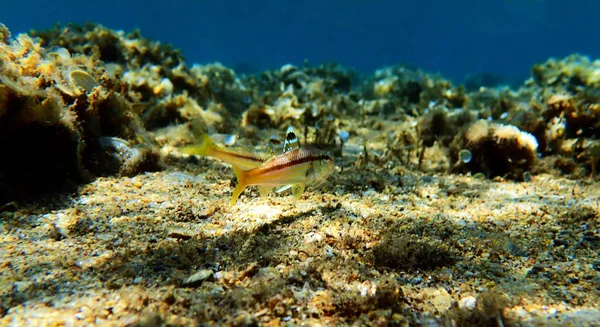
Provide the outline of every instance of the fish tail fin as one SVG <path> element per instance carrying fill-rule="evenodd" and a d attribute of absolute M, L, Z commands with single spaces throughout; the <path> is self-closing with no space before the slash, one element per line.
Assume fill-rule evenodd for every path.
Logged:
<path fill-rule="evenodd" d="M 210 155 L 212 151 L 216 146 L 212 140 L 208 135 L 204 133 L 200 133 L 196 138 L 197 143 L 183 148 L 183 153 L 188 154 L 204 156 Z"/>
<path fill-rule="evenodd" d="M 229 208 L 233 207 L 235 204 L 237 200 L 240 195 L 248 185 L 247 185 L 245 180 L 246 178 L 246 171 L 245 171 L 240 168 L 236 166 L 232 166 L 234 172 L 236 176 L 237 181 L 237 185 L 233 191 L 232 196 L 232 197 Z"/>

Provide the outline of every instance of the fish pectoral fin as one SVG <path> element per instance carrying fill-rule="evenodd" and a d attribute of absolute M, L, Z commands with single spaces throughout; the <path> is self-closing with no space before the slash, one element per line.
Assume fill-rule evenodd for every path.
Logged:
<path fill-rule="evenodd" d="M 305 185 L 303 184 L 294 184 L 292 187 L 292 194 L 294 198 L 294 199 L 298 200 L 301 196 L 303 193 L 305 189 Z"/>
<path fill-rule="evenodd" d="M 267 197 L 271 191 L 272 187 L 270 186 L 264 185 L 260 185 L 262 186 L 258 186 L 258 187 L 260 194 L 261 197 Z"/>

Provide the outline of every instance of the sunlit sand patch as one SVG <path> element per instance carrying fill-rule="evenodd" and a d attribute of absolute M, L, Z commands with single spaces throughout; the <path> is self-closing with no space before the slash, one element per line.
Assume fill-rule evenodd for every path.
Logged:
<path fill-rule="evenodd" d="M 271 222 L 280 217 L 283 211 L 280 206 L 276 206 L 268 204 L 269 203 L 255 204 L 253 203 L 243 208 L 240 212 L 236 214 L 236 220 L 240 222 L 243 228 L 251 228 L 251 227 Z"/>

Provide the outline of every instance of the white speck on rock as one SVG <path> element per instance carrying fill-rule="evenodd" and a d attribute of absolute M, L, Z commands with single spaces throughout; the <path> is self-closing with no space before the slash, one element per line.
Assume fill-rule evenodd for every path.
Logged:
<path fill-rule="evenodd" d="M 472 296 L 462 298 L 459 302 L 459 308 L 468 310 L 472 310 L 475 308 L 476 304 L 476 298 Z"/>

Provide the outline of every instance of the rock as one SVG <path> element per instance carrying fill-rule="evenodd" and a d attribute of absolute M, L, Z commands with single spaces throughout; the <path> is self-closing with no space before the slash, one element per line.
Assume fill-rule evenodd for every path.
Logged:
<path fill-rule="evenodd" d="M 459 302 L 459 308 L 463 309 L 464 310 L 471 310 L 475 309 L 477 301 L 475 297 L 471 296 L 470 296 L 462 298 Z"/>
<path fill-rule="evenodd" d="M 196 287 L 200 286 L 203 282 L 213 276 L 213 272 L 211 270 L 207 269 L 203 269 L 195 273 L 189 277 L 183 282 L 183 286 L 190 287 Z"/>
<path fill-rule="evenodd" d="M 430 289 L 429 297 L 431 297 L 430 301 L 435 308 L 440 312 L 444 312 L 450 308 L 452 302 L 452 298 L 448 292 L 442 288 L 437 289 Z"/>

